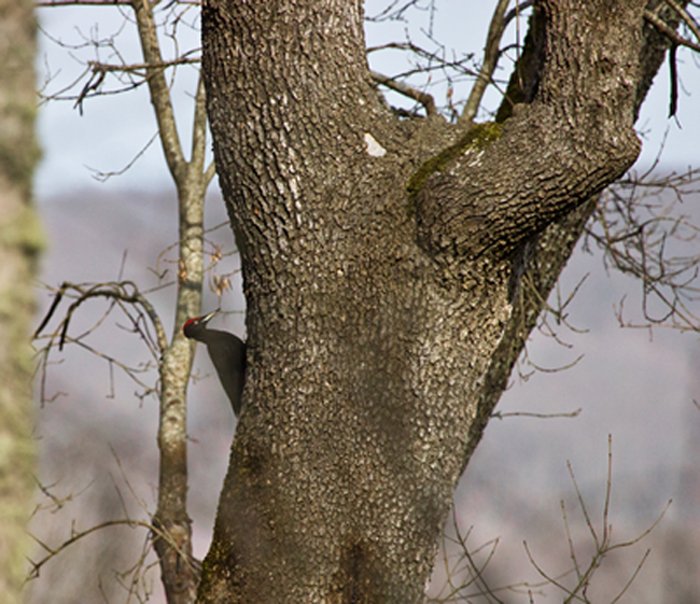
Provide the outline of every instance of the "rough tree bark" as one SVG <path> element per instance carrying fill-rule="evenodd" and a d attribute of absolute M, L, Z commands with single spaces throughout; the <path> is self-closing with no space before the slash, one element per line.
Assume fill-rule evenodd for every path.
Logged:
<path fill-rule="evenodd" d="M 650 36 L 643 32 L 644 0 L 544 0 L 537 3 L 528 76 L 515 109 L 500 112 L 501 123 L 479 125 L 468 131 L 433 117 L 420 123 L 399 122 L 378 103 L 365 60 L 361 2 L 296 0 L 205 0 L 203 11 L 203 67 L 218 174 L 241 253 L 248 310 L 248 368 L 244 402 L 219 507 L 212 547 L 205 561 L 198 596 L 200 602 L 419 602 L 433 562 L 436 539 L 450 506 L 454 487 L 478 440 L 541 303 L 535 301 L 553 285 L 593 205 L 588 201 L 632 165 L 640 149 L 633 127 L 642 87 L 658 68 L 643 63 Z"/>

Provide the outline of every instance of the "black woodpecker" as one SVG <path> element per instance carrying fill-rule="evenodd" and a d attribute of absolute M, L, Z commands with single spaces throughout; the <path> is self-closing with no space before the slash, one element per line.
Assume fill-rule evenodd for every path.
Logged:
<path fill-rule="evenodd" d="M 244 375 L 246 363 L 246 352 L 244 342 L 236 336 L 224 331 L 208 329 L 207 324 L 218 310 L 207 315 L 190 319 L 184 324 L 183 331 L 185 337 L 204 343 L 224 389 L 229 399 L 236 417 L 238 416 L 241 410 L 241 398 L 244 382 Z"/>

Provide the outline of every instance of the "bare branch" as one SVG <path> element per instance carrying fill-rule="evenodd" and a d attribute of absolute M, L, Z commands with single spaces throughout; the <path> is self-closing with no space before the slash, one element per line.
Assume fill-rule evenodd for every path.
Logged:
<path fill-rule="evenodd" d="M 634 327 L 656 325 L 675 327 L 682 330 L 700 330 L 700 319 L 688 305 L 700 297 L 697 277 L 700 272 L 700 256 L 696 252 L 696 243 L 700 233 L 700 228 L 679 211 L 686 211 L 682 204 L 684 197 L 697 193 L 700 174 L 696 169 L 679 174 L 673 173 L 662 178 L 655 178 L 650 173 L 640 176 L 632 174 L 611 188 L 601 197 L 592 222 L 587 231 L 587 239 L 596 243 L 605 252 L 605 263 L 622 272 L 636 277 L 642 283 L 642 309 L 646 323 L 641 325 L 629 324 L 620 317 L 621 324 Z M 669 203 L 667 198 L 672 193 L 675 198 Z"/>
<path fill-rule="evenodd" d="M 519 2 L 516 0 L 516 6 L 507 13 L 504 18 L 504 29 L 515 18 L 520 16 L 522 12 L 529 8 L 533 5 L 533 0 L 526 0 L 522 2 Z"/>
<path fill-rule="evenodd" d="M 423 59 L 437 63 L 436 67 L 421 67 L 415 70 L 394 76 L 394 79 L 414 73 L 423 73 L 432 69 L 436 69 L 451 68 L 460 69 L 464 75 L 476 77 L 479 73 L 464 67 L 464 63 L 473 59 L 473 54 L 466 55 L 463 59 L 452 61 L 448 61 L 434 52 L 429 51 L 421 47 L 410 41 L 407 42 L 392 42 L 367 48 L 365 53 L 369 54 L 384 50 L 400 50 L 409 52 Z"/>
<path fill-rule="evenodd" d="M 201 63 L 201 57 L 191 58 L 187 56 L 202 49 L 194 49 L 175 59 L 154 64 L 143 63 L 123 64 L 109 64 L 91 60 L 88 64 L 94 73 L 107 72 L 121 72 L 134 73 L 147 78 L 147 69 L 163 69 L 179 65 L 193 64 L 197 64 Z"/>
<path fill-rule="evenodd" d="M 28 581 L 39 577 L 40 570 L 45 564 L 67 548 L 89 535 L 106 528 L 117 526 L 126 526 L 130 528 L 142 527 L 148 529 L 151 533 L 159 538 L 168 540 L 170 546 L 178 550 L 183 560 L 199 574 L 200 570 L 200 562 L 190 556 L 186 556 L 184 552 L 180 551 L 179 544 L 174 541 L 171 535 L 159 529 L 157 525 L 145 521 L 126 518 L 116 520 L 106 521 L 82 531 L 74 533 L 67 539 L 57 547 L 53 548 L 49 546 L 33 534 L 29 534 L 48 554 L 36 562 L 30 561 L 32 569 L 27 579 Z"/>
<path fill-rule="evenodd" d="M 133 0 L 132 5 L 136 15 L 137 26 L 144 58 L 147 68 L 147 79 L 151 99 L 155 112 L 164 155 L 171 174 L 178 185 L 181 185 L 186 174 L 186 164 L 177 130 L 176 123 L 168 86 L 163 68 L 154 66 L 163 64 L 152 6 L 148 0 Z"/>
<path fill-rule="evenodd" d="M 665 2 L 675 10 L 681 17 L 688 27 L 692 32 L 695 36 L 698 41 L 700 41 L 700 28 L 697 23 L 687 11 L 675 0 L 665 0 Z"/>
<path fill-rule="evenodd" d="M 432 95 L 423 92 L 371 70 L 371 75 L 375 82 L 376 82 L 417 101 L 424 107 L 428 116 L 436 115 L 437 113 L 434 100 Z"/>
<path fill-rule="evenodd" d="M 648 10 L 644 10 L 644 18 L 656 27 L 659 31 L 667 36 L 670 40 L 676 44 L 688 47 L 697 52 L 700 52 L 700 44 L 686 39 L 675 30 L 669 26 L 659 17 L 654 13 Z"/>
<path fill-rule="evenodd" d="M 560 577 L 552 577 L 537 563 L 526 542 L 523 543 L 526 553 L 531 564 L 544 579 L 562 591 L 566 596 L 563 602 L 568 603 L 575 601 L 580 602 L 591 603 L 587 593 L 592 581 L 592 577 L 607 555 L 614 550 L 629 547 L 639 542 L 644 538 L 656 527 L 663 517 L 669 506 L 670 501 L 666 506 L 656 521 L 646 530 L 636 537 L 627 541 L 616 543 L 611 543 L 612 527 L 609 521 L 611 491 L 612 485 L 612 444 L 610 436 L 608 442 L 608 463 L 604 505 L 602 516 L 602 532 L 600 536 L 594 527 L 575 477 L 570 463 L 567 464 L 574 487 L 579 506 L 594 543 L 595 550 L 587 567 L 583 569 L 579 564 L 579 558 L 576 553 L 575 545 L 571 535 L 570 527 L 564 503 L 560 503 L 566 532 L 569 555 L 572 561 L 572 569 Z M 617 602 L 627 590 L 638 574 L 649 553 L 648 549 L 629 579 L 612 602 Z M 560 579 L 573 572 L 577 579 L 575 586 L 567 587 Z"/>
<path fill-rule="evenodd" d="M 488 33 L 482 66 L 472 89 L 461 116 L 460 121 L 469 124 L 473 122 L 487 86 L 491 81 L 497 63 L 500 42 L 503 34 L 505 25 L 504 16 L 510 0 L 499 0 L 493 14 Z"/>
<path fill-rule="evenodd" d="M 167 345 L 167 340 L 161 320 L 151 303 L 139 293 L 137 285 L 130 281 L 104 283 L 89 285 L 78 285 L 67 282 L 63 283 L 57 292 L 54 300 L 46 316 L 35 333 L 35 338 L 40 334 L 54 313 L 61 299 L 67 291 L 75 291 L 79 295 L 70 306 L 62 322 L 61 339 L 59 345 L 59 351 L 63 347 L 69 323 L 73 314 L 82 303 L 91 298 L 102 297 L 117 300 L 142 307 L 151 320 L 156 331 L 158 349 L 162 355 Z"/>
<path fill-rule="evenodd" d="M 207 122 L 204 81 L 200 70 L 195 101 L 195 108 L 193 124 L 192 141 L 192 152 L 189 169 L 200 177 L 204 168 L 206 145 Z M 207 181 L 204 187 L 206 189 Z"/>
<path fill-rule="evenodd" d="M 86 166 L 93 172 L 92 176 L 99 182 L 105 182 L 114 176 L 120 176 L 129 170 L 144 154 L 158 137 L 158 132 L 156 132 L 149 140 L 133 157 L 122 169 L 105 172 Z"/>
<path fill-rule="evenodd" d="M 405 0 L 402 2 L 399 0 L 392 0 L 388 6 L 375 16 L 365 16 L 365 21 L 378 22 L 396 20 L 404 20 L 404 13 L 413 6 L 418 4 L 418 0 Z M 401 3 L 402 4 L 397 9 L 396 6 Z"/>
<path fill-rule="evenodd" d="M 142 521 L 129 519 L 107 521 L 80 532 L 74 534 L 55 549 L 50 547 L 33 534 L 29 533 L 32 538 L 44 549 L 49 553 L 37 562 L 30 561 L 32 568 L 28 580 L 38 578 L 40 569 L 50 560 L 62 551 L 83 538 L 91 534 L 104 528 L 115 526 L 125 525 L 131 528 L 141 526 L 153 530 L 154 528 L 150 523 Z"/>

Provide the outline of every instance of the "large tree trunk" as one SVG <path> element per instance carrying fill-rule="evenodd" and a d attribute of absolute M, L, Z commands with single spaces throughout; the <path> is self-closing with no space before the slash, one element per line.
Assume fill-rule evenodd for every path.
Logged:
<path fill-rule="evenodd" d="M 37 256 L 44 239 L 31 200 L 33 170 L 39 155 L 34 136 L 34 120 L 36 108 L 34 60 L 36 48 L 36 28 L 33 13 L 33 3 L 26 0 L 0 0 L 0 437 L 0 601 L 9 604 L 19 603 L 22 598 L 21 589 L 28 571 L 26 561 L 31 543 L 26 531 L 26 523 L 31 512 L 35 484 L 34 477 L 33 401 L 31 396 L 32 352 L 28 342 L 34 307 L 33 284 L 37 271 Z"/>
<path fill-rule="evenodd" d="M 469 458 L 538 309 L 526 307 L 536 296 L 521 286 L 522 275 L 534 264 L 532 284 L 544 292 L 553 284 L 583 226 L 593 196 L 631 166 L 640 149 L 633 128 L 639 86 L 643 1 L 548 0 L 536 3 L 540 41 L 530 94 L 502 124 L 480 125 L 467 133 L 436 118 L 417 123 L 399 122 L 378 104 L 365 62 L 361 2 L 296 0 L 206 0 L 203 12 L 204 71 L 218 173 L 242 257 L 248 312 L 248 367 L 244 403 L 220 503 L 212 546 L 205 562 L 198 598 L 202 602 L 414 602 L 420 599 L 457 480 Z"/>

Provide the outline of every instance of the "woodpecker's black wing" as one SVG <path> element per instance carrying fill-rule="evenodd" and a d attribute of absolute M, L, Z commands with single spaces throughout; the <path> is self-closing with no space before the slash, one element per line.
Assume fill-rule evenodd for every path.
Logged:
<path fill-rule="evenodd" d="M 224 389 L 231 403 L 234 413 L 237 418 L 241 410 L 241 398 L 244 382 L 244 376 L 246 361 L 245 344 L 235 335 L 227 332 L 207 329 L 206 336 L 201 339 L 206 345 L 209 354 Z"/>

